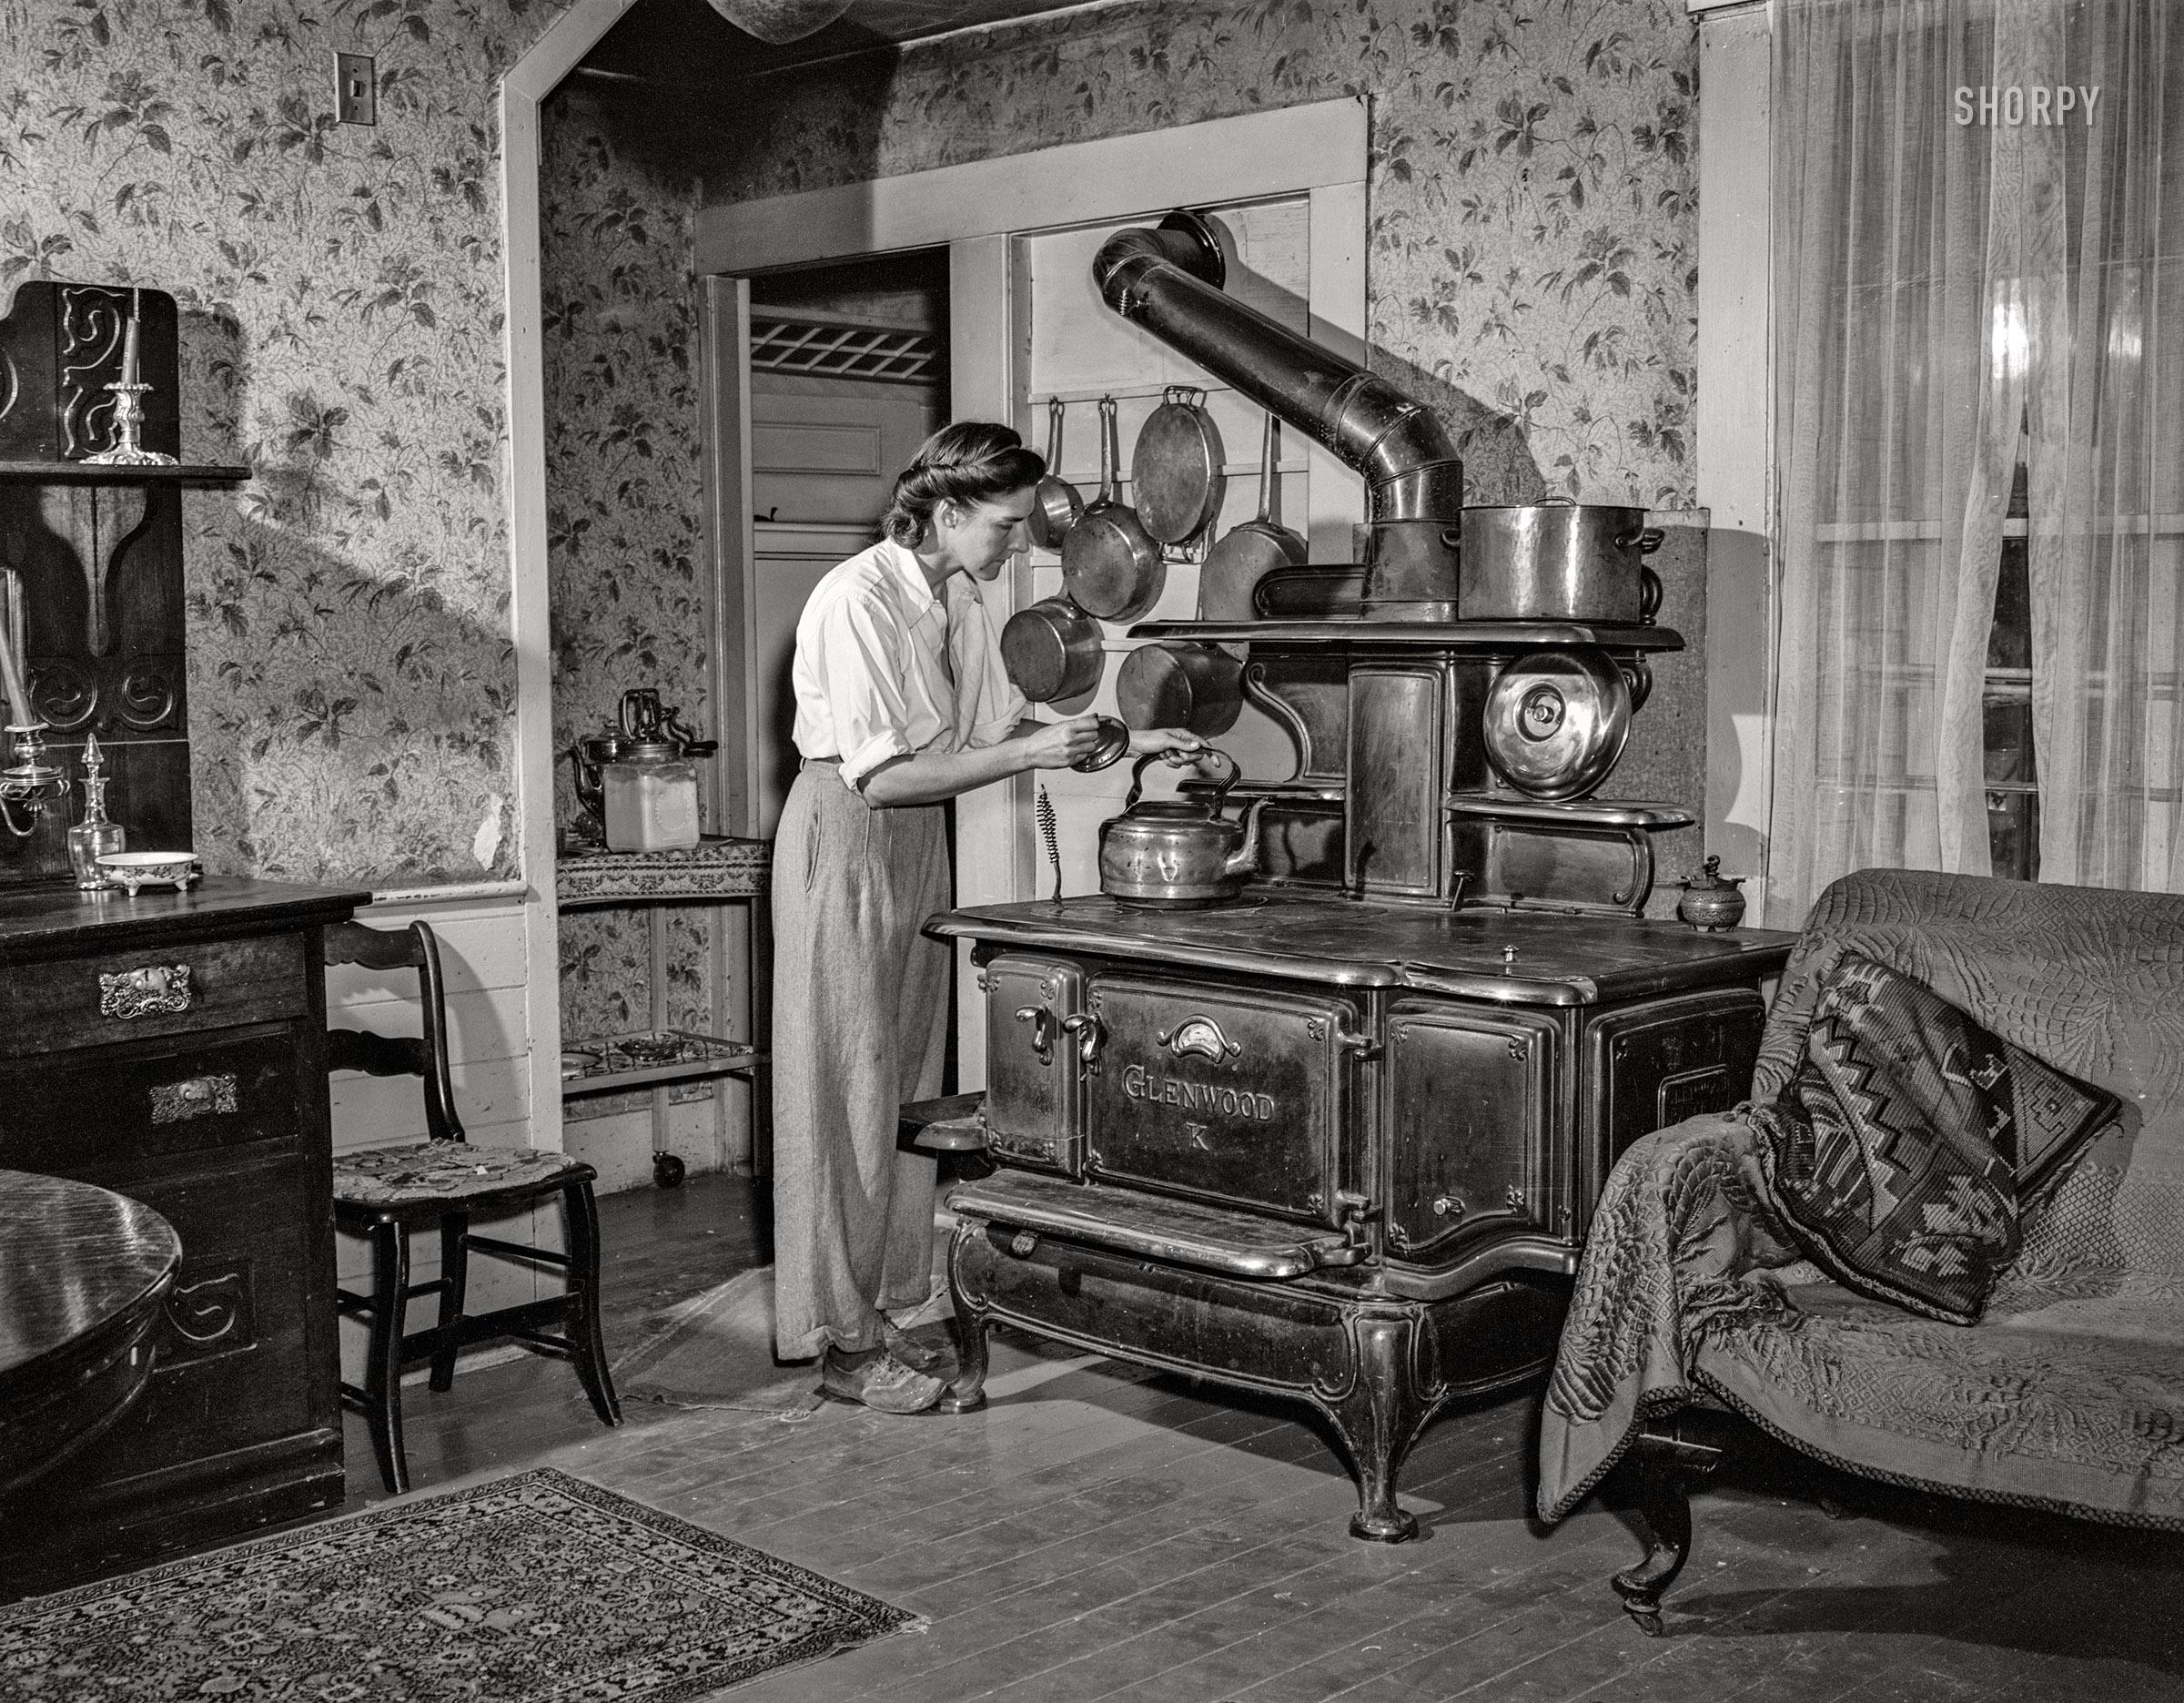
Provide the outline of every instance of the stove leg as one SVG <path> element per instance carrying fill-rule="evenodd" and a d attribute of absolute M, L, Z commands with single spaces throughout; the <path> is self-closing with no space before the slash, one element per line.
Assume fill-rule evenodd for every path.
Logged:
<path fill-rule="evenodd" d="M 988 1373 L 988 1343 L 983 1311 L 966 1298 L 958 1273 L 958 1257 L 975 1230 L 970 1221 L 958 1223 L 951 1246 L 948 1264 L 952 1304 L 949 1326 L 958 1368 L 956 1377 L 944 1390 L 934 1410 L 950 1414 L 976 1411 L 987 1404 L 983 1386 Z"/>
<path fill-rule="evenodd" d="M 1367 1541 L 1398 1544 L 1417 1536 L 1417 1518 L 1396 1505 L 1395 1485 L 1402 1462 L 1431 1412 L 1417 1389 L 1414 1367 L 1418 1320 L 1406 1315 L 1358 1317 L 1350 1321 L 1357 1376 L 1344 1399 L 1325 1408 L 1348 1445 L 1359 1476 L 1360 1507 L 1348 1525 L 1351 1536 Z"/>

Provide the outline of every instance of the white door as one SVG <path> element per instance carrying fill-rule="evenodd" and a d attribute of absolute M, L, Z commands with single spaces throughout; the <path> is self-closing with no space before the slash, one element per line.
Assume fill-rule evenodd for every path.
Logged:
<path fill-rule="evenodd" d="M 790 676 L 796 623 L 811 591 L 829 569 L 870 544 L 897 476 L 937 424 L 938 398 L 929 387 L 795 378 L 762 372 L 751 375 L 752 549 L 750 558 L 751 663 L 754 671 L 750 757 L 754 835 L 771 839 L 800 758 L 792 738 L 794 707 Z"/>

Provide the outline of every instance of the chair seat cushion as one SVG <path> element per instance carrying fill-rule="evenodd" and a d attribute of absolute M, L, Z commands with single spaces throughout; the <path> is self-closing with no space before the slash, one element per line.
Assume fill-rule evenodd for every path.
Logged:
<path fill-rule="evenodd" d="M 571 1173 L 591 1174 L 585 1162 L 568 1154 L 524 1147 L 505 1147 L 440 1141 L 358 1151 L 338 1155 L 333 1161 L 333 1192 L 338 1204 L 378 1208 L 458 1201 L 467 1198 L 529 1189 L 546 1190 L 574 1179 Z"/>

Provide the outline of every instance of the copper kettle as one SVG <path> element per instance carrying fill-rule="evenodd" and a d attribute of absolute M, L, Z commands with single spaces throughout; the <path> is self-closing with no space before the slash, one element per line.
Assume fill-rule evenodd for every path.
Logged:
<path fill-rule="evenodd" d="M 1127 903 L 1177 908 L 1217 905 L 1238 898 L 1243 880 L 1256 870 L 1259 847 L 1259 815 L 1265 799 L 1254 799 L 1238 823 L 1222 816 L 1222 806 L 1239 775 L 1232 756 L 1214 749 L 1229 771 L 1208 800 L 1176 798 L 1140 802 L 1144 771 L 1160 754 L 1148 754 L 1137 762 L 1123 816 L 1107 820 L 1100 828 L 1099 864 L 1101 892 Z"/>

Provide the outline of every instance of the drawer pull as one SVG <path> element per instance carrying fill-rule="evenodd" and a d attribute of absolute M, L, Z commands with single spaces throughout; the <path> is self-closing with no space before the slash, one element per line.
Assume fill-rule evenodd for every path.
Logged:
<path fill-rule="evenodd" d="M 218 1073 L 198 1077 L 174 1083 L 152 1086 L 148 1090 L 152 1105 L 151 1121 L 155 1126 L 236 1111 L 238 1078 L 232 1073 Z"/>
<path fill-rule="evenodd" d="M 102 1016 L 125 1020 L 153 1015 L 177 1014 L 187 1011 L 192 1001 L 191 971 L 187 963 L 169 966 L 145 966 L 116 974 L 100 974 L 100 1012 Z"/>

